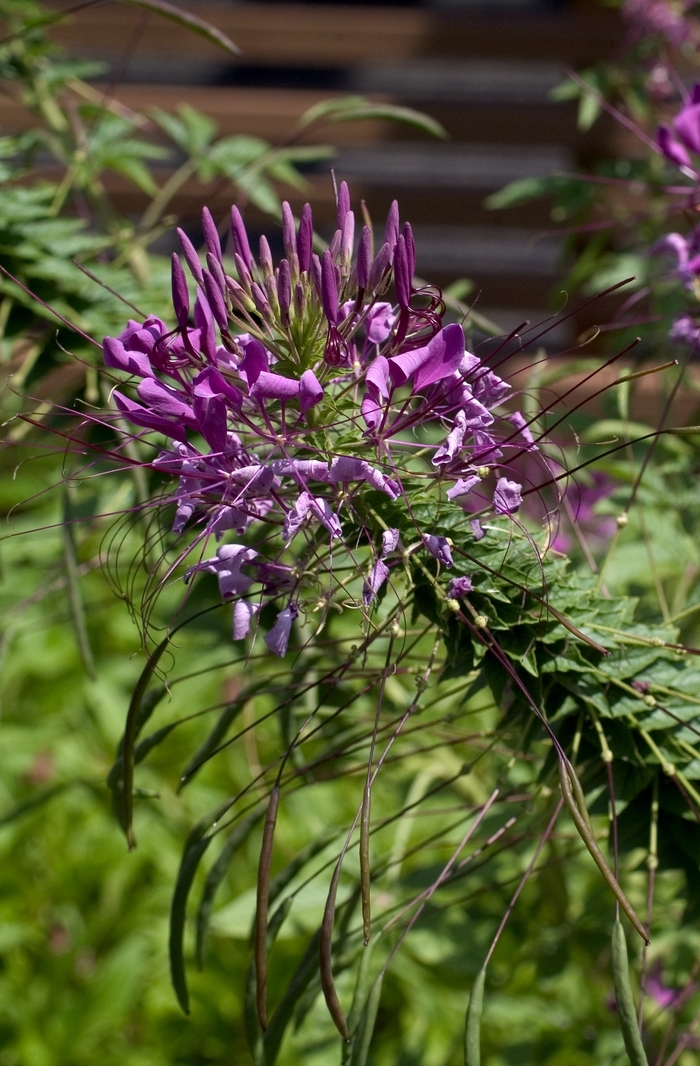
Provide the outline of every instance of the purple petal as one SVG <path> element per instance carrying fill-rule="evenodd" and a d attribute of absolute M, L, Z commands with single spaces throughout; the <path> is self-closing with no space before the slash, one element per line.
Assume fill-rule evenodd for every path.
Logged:
<path fill-rule="evenodd" d="M 379 302 L 374 304 L 365 319 L 365 326 L 367 341 L 373 344 L 381 344 L 389 338 L 398 317 L 393 311 L 392 305 L 387 302 Z"/>
<path fill-rule="evenodd" d="M 115 390 L 113 394 L 114 400 L 122 414 L 131 422 L 141 427 L 163 433 L 174 440 L 186 441 L 185 426 L 177 422 L 172 422 L 153 413 Z"/>
<path fill-rule="evenodd" d="M 227 412 L 225 403 L 221 395 L 212 394 L 208 388 L 202 386 L 200 391 L 195 387 L 193 407 L 199 430 L 213 452 L 222 452 L 226 449 L 227 437 Z"/>
<path fill-rule="evenodd" d="M 202 224 L 203 232 L 208 251 L 220 261 L 222 257 L 220 242 L 217 228 L 212 216 L 208 208 L 204 207 L 202 211 Z"/>
<path fill-rule="evenodd" d="M 272 628 L 264 637 L 265 643 L 272 652 L 282 659 L 286 654 L 293 621 L 298 617 L 299 610 L 295 603 L 290 603 L 288 607 L 279 612 Z"/>
<path fill-rule="evenodd" d="M 519 431 L 520 435 L 526 443 L 528 451 L 534 451 L 538 450 L 528 424 L 521 412 L 517 411 L 508 416 L 508 421 Z"/>
<path fill-rule="evenodd" d="M 301 410 L 304 414 L 323 399 L 324 390 L 312 370 L 307 370 L 302 375 L 299 384 L 299 401 Z"/>
<path fill-rule="evenodd" d="M 453 565 L 453 561 L 449 543 L 446 537 L 429 534 L 422 537 L 425 546 L 435 558 L 448 568 Z"/>
<path fill-rule="evenodd" d="M 299 224 L 296 243 L 300 269 L 303 272 L 308 272 L 310 267 L 313 242 L 313 230 L 312 211 L 311 206 L 307 203 L 303 207 Z"/>
<path fill-rule="evenodd" d="M 363 589 L 363 602 L 365 606 L 369 606 L 376 596 L 377 593 L 386 580 L 389 575 L 389 569 L 381 559 L 377 559 L 374 564 L 368 579 L 364 582 Z"/>
<path fill-rule="evenodd" d="M 270 247 L 266 237 L 261 235 L 259 241 L 259 257 L 260 263 L 264 276 L 270 276 L 274 274 L 274 267 Z M 242 263 L 245 267 L 245 260 L 239 255 Z"/>
<path fill-rule="evenodd" d="M 432 463 L 437 466 L 449 463 L 459 452 L 462 446 L 467 427 L 467 422 L 464 411 L 459 410 L 455 417 L 453 427 L 448 435 L 444 444 L 439 447 L 433 456 Z"/>
<path fill-rule="evenodd" d="M 177 228 L 176 232 L 186 261 L 190 270 L 198 284 L 202 285 L 202 267 L 198 255 L 194 246 L 187 235 L 181 228 Z"/>
<path fill-rule="evenodd" d="M 459 479 L 451 488 L 447 490 L 447 498 L 451 499 L 457 498 L 468 495 L 474 487 L 482 480 L 476 475 L 472 475 L 464 479 Z"/>
<path fill-rule="evenodd" d="M 249 391 L 250 396 L 256 398 L 287 400 L 296 397 L 300 391 L 300 382 L 280 375 L 262 371 Z"/>
<path fill-rule="evenodd" d="M 479 519 L 472 519 L 470 522 L 470 526 L 472 530 L 475 540 L 479 541 L 484 538 L 485 532 L 483 528 Z"/>
<path fill-rule="evenodd" d="M 522 503 L 522 485 L 504 478 L 500 478 L 497 483 L 494 493 L 494 508 L 497 514 L 513 514 L 517 512 Z"/>
<path fill-rule="evenodd" d="M 238 367 L 239 372 L 250 388 L 255 383 L 260 374 L 269 370 L 269 354 L 260 341 L 254 338 L 249 338 L 244 342 L 238 337 L 239 346 L 244 349 L 244 356 Z"/>
<path fill-rule="evenodd" d="M 267 495 L 274 481 L 274 472 L 270 466 L 256 465 L 249 466 L 240 467 L 230 471 L 229 478 L 232 483 L 242 488 L 240 495 L 250 496 L 257 495 Z"/>
<path fill-rule="evenodd" d="M 117 338 L 105 337 L 103 343 L 104 364 L 108 367 L 122 370 L 141 377 L 156 377 L 147 356 L 141 352 L 127 351 L 122 343 Z"/>
<path fill-rule="evenodd" d="M 464 596 L 471 592 L 473 588 L 472 582 L 470 578 L 465 576 L 451 579 L 448 588 L 448 596 L 452 599 L 456 599 Z"/>
<path fill-rule="evenodd" d="M 384 558 L 397 549 L 400 537 L 398 529 L 387 529 L 382 534 L 382 540 L 381 557 Z"/>
<path fill-rule="evenodd" d="M 234 603 L 233 614 L 232 639 L 237 640 L 243 639 L 248 635 L 252 620 L 258 609 L 257 604 L 252 604 L 245 600 L 239 599 Z"/>
<path fill-rule="evenodd" d="M 700 104 L 691 104 L 683 107 L 673 122 L 673 127 L 686 148 L 695 153 L 700 153 Z"/>
<path fill-rule="evenodd" d="M 141 381 L 137 388 L 137 394 L 142 401 L 160 417 L 171 418 L 178 420 L 189 426 L 196 427 L 196 420 L 192 409 L 175 390 L 169 388 L 154 378 L 146 378 Z"/>
<path fill-rule="evenodd" d="M 657 143 L 663 154 L 672 162 L 681 167 L 692 168 L 691 159 L 684 147 L 679 142 L 675 140 L 669 128 L 662 124 L 657 131 Z"/>
<path fill-rule="evenodd" d="M 390 361 L 391 376 L 395 384 L 401 385 L 413 378 L 413 391 L 415 392 L 426 386 L 453 375 L 464 355 L 464 336 L 461 326 L 455 323 L 447 326 L 432 338 L 427 346 L 392 357 Z"/>
<path fill-rule="evenodd" d="M 383 356 L 378 356 L 370 365 L 366 374 L 365 381 L 371 396 L 376 400 L 380 398 L 384 399 L 388 399 L 389 395 L 389 387 L 390 365 L 388 360 Z"/>
<path fill-rule="evenodd" d="M 368 394 L 363 399 L 361 403 L 361 414 L 364 420 L 368 430 L 373 431 L 381 424 L 383 413 L 383 409 L 372 396 Z"/>

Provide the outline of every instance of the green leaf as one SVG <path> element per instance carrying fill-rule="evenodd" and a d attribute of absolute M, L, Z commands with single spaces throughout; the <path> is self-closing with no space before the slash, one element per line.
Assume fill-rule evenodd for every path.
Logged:
<path fill-rule="evenodd" d="M 384 974 L 382 970 L 375 980 L 370 990 L 365 1007 L 360 1017 L 357 1030 L 354 1037 L 352 1051 L 350 1059 L 350 1066 L 365 1066 L 369 1052 L 376 1021 L 380 1001 Z"/>
<path fill-rule="evenodd" d="M 169 950 L 171 981 L 181 1008 L 185 1013 L 189 1015 L 189 996 L 184 959 L 184 932 L 188 897 L 201 859 L 213 838 L 209 835 L 193 843 L 191 833 L 185 844 L 171 904 L 169 932 Z"/>
<path fill-rule="evenodd" d="M 17 804 L 4 813 L 0 815 L 0 827 L 9 824 L 18 818 L 45 804 L 71 786 L 69 783 L 61 783 L 47 788 L 36 794 L 30 798 Z"/>
<path fill-rule="evenodd" d="M 321 120 L 332 123 L 367 120 L 372 119 L 387 120 L 409 125 L 439 139 L 447 139 L 448 135 L 442 125 L 430 116 L 410 108 L 397 105 L 374 103 L 361 95 L 340 100 L 330 100 L 321 102 L 310 109 L 301 117 L 299 125 L 303 128 Z"/>
<path fill-rule="evenodd" d="M 511 207 L 550 195 L 561 185 L 562 179 L 554 175 L 542 175 L 518 179 L 510 183 L 495 193 L 487 197 L 484 202 L 488 209 L 498 210 Z"/>
<path fill-rule="evenodd" d="M 309 986 L 318 969 L 320 930 L 315 933 L 297 966 L 284 994 L 272 1018 L 264 1035 L 265 1066 L 274 1066 L 286 1030 L 293 1017 L 296 1005 Z"/>
<path fill-rule="evenodd" d="M 216 861 L 212 866 L 207 875 L 200 899 L 196 919 L 196 956 L 199 969 L 203 967 L 206 957 L 211 915 L 216 894 L 230 866 L 233 856 L 265 812 L 261 809 L 251 813 L 232 831 Z"/>
<path fill-rule="evenodd" d="M 120 0 L 124 3 L 154 12 L 189 29 L 193 32 L 204 37 L 223 49 L 234 55 L 241 55 L 241 50 L 225 34 L 210 23 L 200 18 L 189 11 L 172 5 L 164 0 Z"/>

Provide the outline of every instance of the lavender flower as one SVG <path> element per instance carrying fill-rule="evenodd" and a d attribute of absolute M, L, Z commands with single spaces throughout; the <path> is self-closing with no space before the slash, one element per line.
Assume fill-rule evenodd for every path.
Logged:
<path fill-rule="evenodd" d="M 295 603 L 291 602 L 288 606 L 280 611 L 273 626 L 265 636 L 264 640 L 269 649 L 276 655 L 282 658 L 286 655 L 288 644 L 293 622 L 298 617 L 299 609 Z"/>

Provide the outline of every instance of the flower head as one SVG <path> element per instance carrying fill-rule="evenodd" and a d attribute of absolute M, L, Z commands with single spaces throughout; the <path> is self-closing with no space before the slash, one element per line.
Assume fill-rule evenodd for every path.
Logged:
<path fill-rule="evenodd" d="M 105 365 L 131 378 L 112 394 L 121 416 L 141 430 L 163 434 L 168 442 L 151 464 L 161 475 L 175 478 L 173 532 L 205 550 L 209 538 L 237 537 L 186 571 L 186 581 L 198 571 L 216 574 L 222 599 L 234 601 L 233 636 L 242 640 L 262 606 L 287 598 L 264 642 L 276 654 L 285 655 L 290 631 L 305 596 L 318 598 L 318 583 L 334 587 L 335 557 L 346 551 L 359 581 L 358 605 L 369 611 L 389 576 L 401 534 L 397 527 L 374 528 L 378 499 L 403 505 L 411 478 L 437 479 L 449 503 L 474 510 L 491 504 L 497 515 L 512 516 L 521 504 L 521 484 L 504 477 L 500 464 L 538 450 L 528 424 L 519 412 L 499 410 L 511 387 L 466 347 L 462 325 L 444 321 L 445 309 L 438 289 L 414 287 L 416 248 L 410 224 L 401 225 L 396 202 L 390 207 L 383 246 L 373 255 L 371 229 L 364 227 L 353 259 L 355 219 L 346 185 L 338 192 L 338 229 L 320 258 L 313 253 L 313 214 L 306 204 L 297 224 L 288 203 L 283 205 L 282 233 L 285 255 L 275 268 L 268 242 L 262 237 L 256 261 L 240 211 L 231 211 L 232 261 L 223 254 L 217 226 L 206 208 L 203 214 L 206 267 L 184 233 L 179 233 L 184 262 L 172 257 L 173 329 L 156 317 L 130 322 L 120 336 L 104 340 Z M 428 529 L 420 535 L 426 550 L 448 569 L 453 563 L 450 540 Z M 438 428 L 442 439 L 423 459 L 413 458 L 414 445 L 428 428 Z M 387 299 L 393 283 L 396 303 Z"/>

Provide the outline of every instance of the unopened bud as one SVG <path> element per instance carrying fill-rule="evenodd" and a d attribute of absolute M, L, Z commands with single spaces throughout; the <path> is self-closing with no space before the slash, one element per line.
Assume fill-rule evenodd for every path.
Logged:
<path fill-rule="evenodd" d="M 485 628 L 488 624 L 488 616 L 481 614 L 479 614 L 474 617 L 474 625 L 478 628 Z"/>
<path fill-rule="evenodd" d="M 477 475 L 482 479 L 486 477 L 490 474 L 490 468 L 487 466 L 479 466 L 476 471 Z"/>
<path fill-rule="evenodd" d="M 266 237 L 262 235 L 259 242 L 259 253 L 260 265 L 265 278 L 274 274 L 274 266 L 271 251 Z"/>

